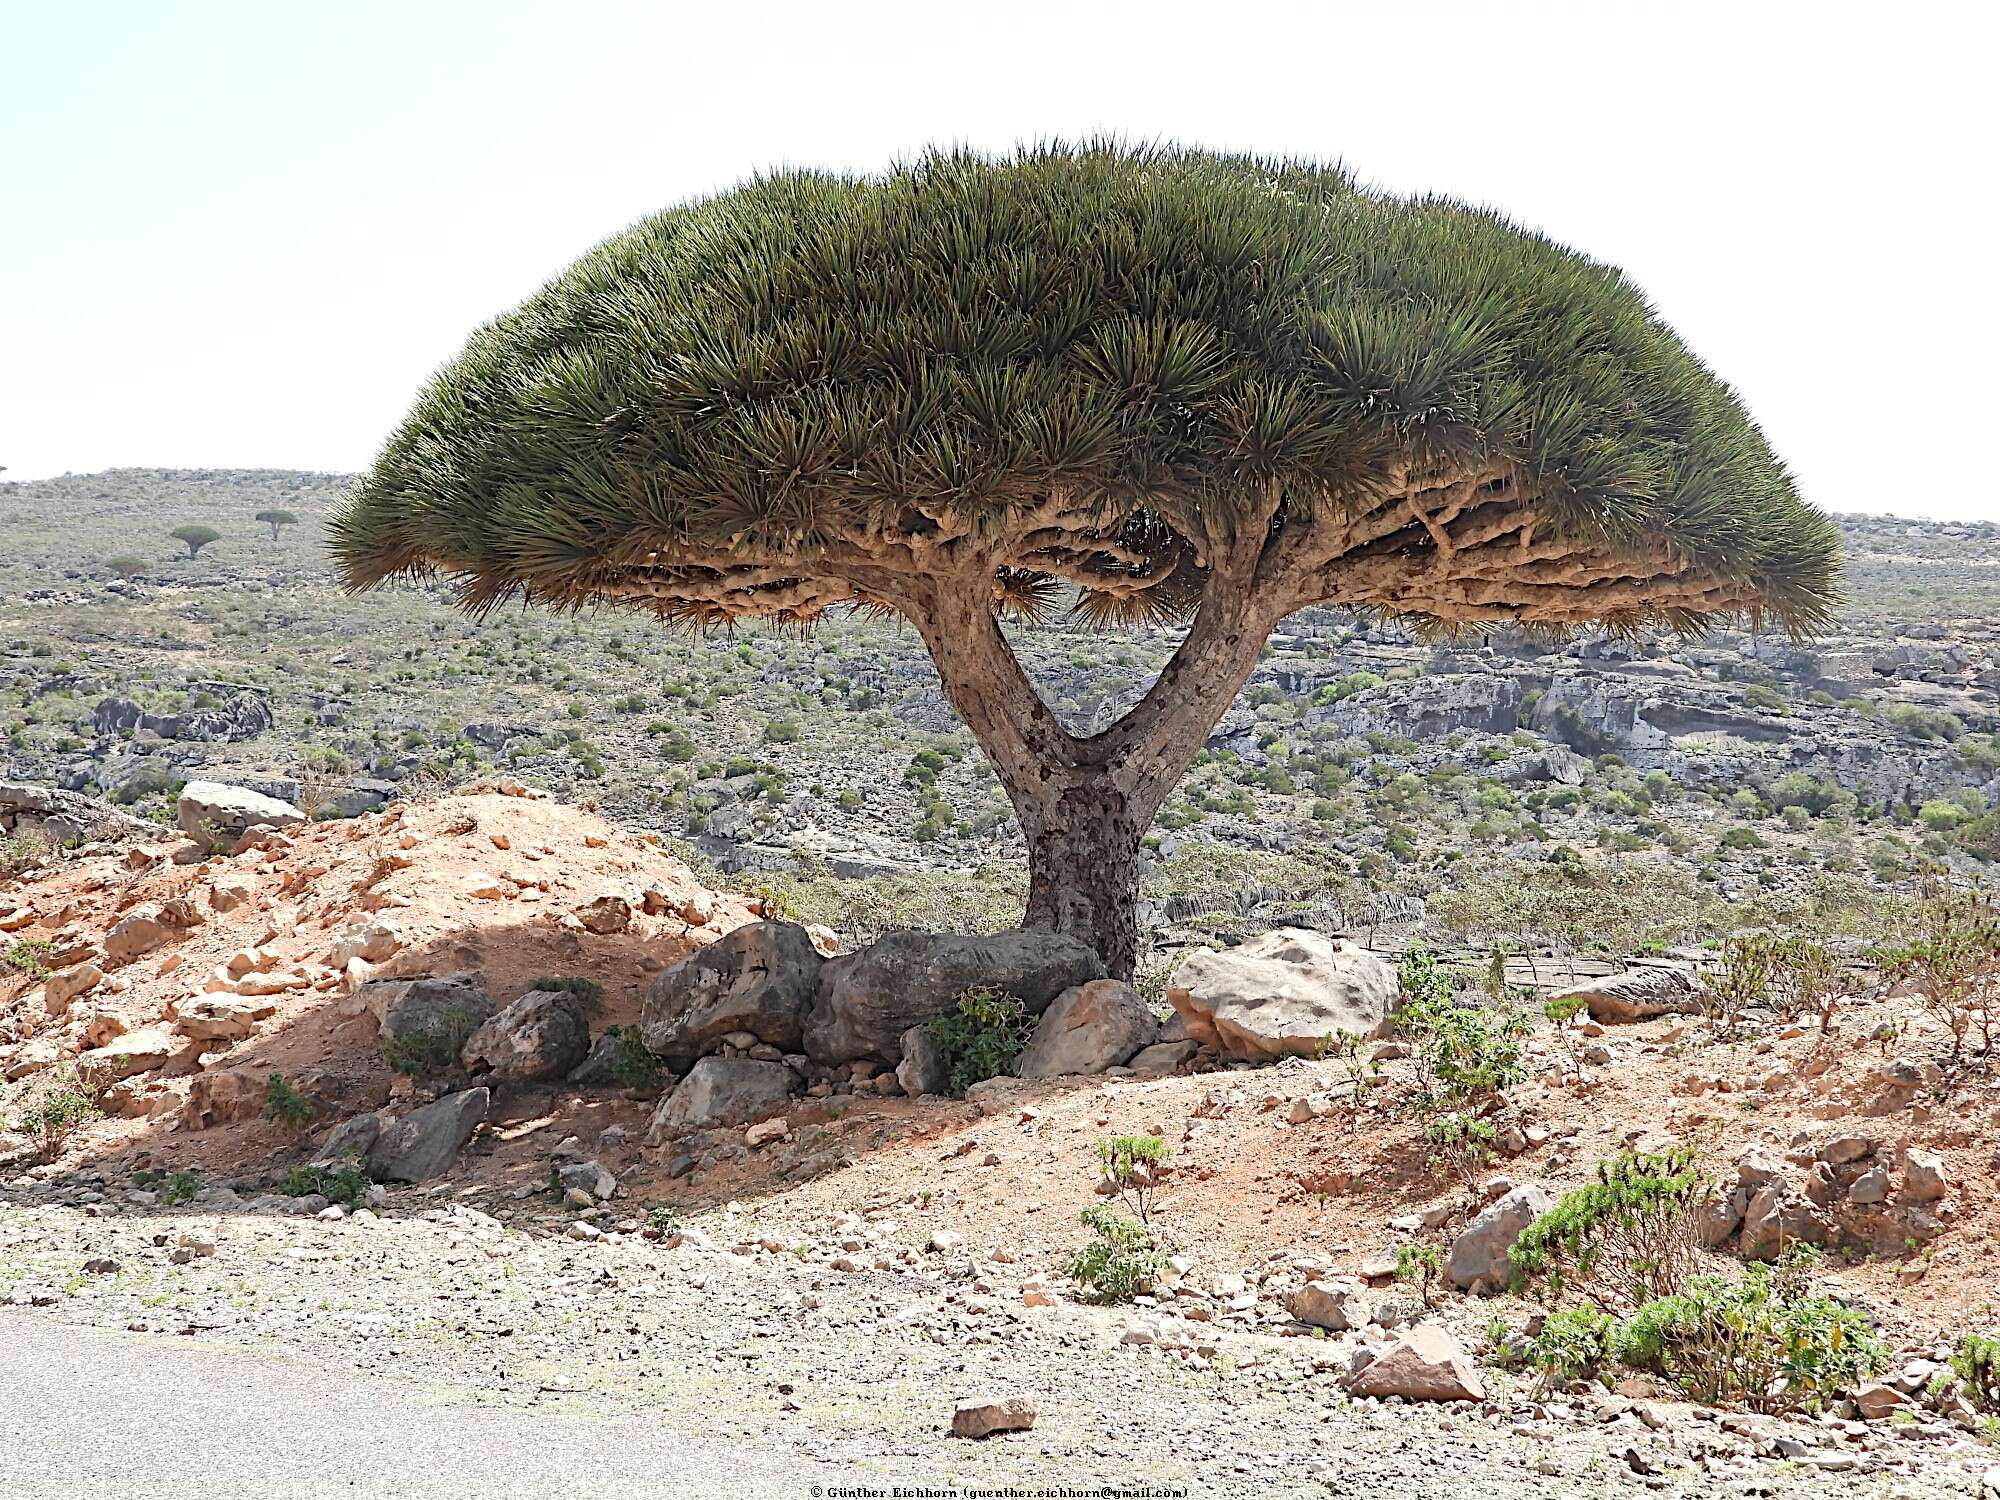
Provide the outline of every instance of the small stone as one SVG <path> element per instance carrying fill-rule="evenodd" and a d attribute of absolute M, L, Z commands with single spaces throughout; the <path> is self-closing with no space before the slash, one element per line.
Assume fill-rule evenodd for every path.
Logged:
<path fill-rule="evenodd" d="M 1034 1425 L 1038 1414 L 1036 1405 L 1029 1397 L 1016 1395 L 1007 1397 L 985 1396 L 970 1398 L 959 1403 L 952 1421 L 952 1435 L 959 1438 L 978 1439 L 998 1433 L 1030 1430 Z"/>

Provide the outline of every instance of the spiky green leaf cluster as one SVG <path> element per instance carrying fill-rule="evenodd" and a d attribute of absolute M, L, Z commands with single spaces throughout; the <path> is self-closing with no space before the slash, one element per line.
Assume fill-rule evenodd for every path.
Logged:
<path fill-rule="evenodd" d="M 750 613 L 809 620 L 829 600 L 897 608 L 898 539 L 1001 538 L 1055 494 L 1089 514 L 1093 530 L 1071 572 L 997 549 L 996 598 L 1033 615 L 1052 609 L 1059 581 L 1080 586 L 1083 620 L 1170 619 L 1195 604 L 1210 560 L 1200 540 L 1282 492 L 1276 527 L 1338 526 L 1400 474 L 1506 470 L 1535 501 L 1538 539 L 1682 558 L 1729 587 L 1694 605 L 1666 597 L 1650 618 L 1695 625 L 1716 607 L 1766 614 L 1797 630 L 1818 624 L 1835 594 L 1839 553 L 1833 527 L 1806 505 L 1731 391 L 1692 355 L 1620 272 L 1465 203 L 1364 192 L 1338 167 L 1096 142 L 1028 148 L 1003 158 L 936 152 L 877 176 L 784 172 L 646 218 L 581 258 L 537 295 L 479 332 L 423 393 L 332 527 L 349 586 L 442 569 L 476 608 L 515 594 L 569 606 L 608 594 L 696 624 Z M 726 597 L 697 586 L 730 568 L 765 569 Z M 1429 545 L 1415 528 L 1375 541 L 1375 551 Z M 1630 599 L 1605 606 L 1614 624 L 1635 619 Z M 845 580 L 839 590 L 799 589 L 822 573 Z"/>

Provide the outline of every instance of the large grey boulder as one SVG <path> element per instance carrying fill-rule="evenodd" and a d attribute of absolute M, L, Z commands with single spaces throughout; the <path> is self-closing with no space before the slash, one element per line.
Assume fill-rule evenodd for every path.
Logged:
<path fill-rule="evenodd" d="M 482 988 L 476 974 L 462 973 L 443 976 L 368 982 L 357 991 L 357 997 L 377 1019 L 384 1048 L 399 1044 L 429 1047 L 456 1055 L 467 1039 L 496 1014 L 497 1002 Z"/>
<path fill-rule="evenodd" d="M 1692 977 L 1682 970 L 1660 967 L 1640 967 L 1564 990 L 1556 998 L 1582 997 L 1593 1020 L 1603 1023 L 1630 1023 L 1669 1013 L 1691 1013 L 1699 1010 L 1698 989 Z"/>
<path fill-rule="evenodd" d="M 534 990 L 524 994 L 485 1021 L 466 1041 L 459 1057 L 468 1071 L 514 1082 L 532 1082 L 560 1077 L 579 1065 L 590 1050 L 589 1024 L 581 1000 L 570 991 Z"/>
<path fill-rule="evenodd" d="M 366 1172 L 376 1181 L 424 1182 L 443 1175 L 450 1169 L 458 1153 L 488 1112 L 491 1097 L 489 1089 L 481 1087 L 454 1093 L 422 1107 L 382 1128 L 366 1151 Z"/>
<path fill-rule="evenodd" d="M 1480 1282 L 1497 1291 L 1507 1285 L 1512 1273 L 1509 1251 L 1520 1234 L 1555 1203 L 1548 1192 L 1536 1184 L 1523 1184 L 1510 1190 L 1479 1213 L 1452 1244 L 1447 1271 L 1454 1286 L 1464 1290 Z"/>
<path fill-rule="evenodd" d="M 177 825 L 204 850 L 229 849 L 252 827 L 266 827 L 280 830 L 305 823 L 305 814 L 292 804 L 246 788 L 210 781 L 199 780 L 186 783 L 177 802 Z"/>
<path fill-rule="evenodd" d="M 1343 1030 L 1368 1039 L 1389 1035 L 1399 992 L 1396 969 L 1385 960 L 1354 945 L 1308 929 L 1284 928 L 1265 932 L 1230 950 L 1197 949 L 1176 971 L 1167 998 L 1184 1021 L 1189 1039 L 1239 1061 L 1263 1061 L 1290 1054 L 1311 1055 L 1326 1039 Z"/>
<path fill-rule="evenodd" d="M 1028 1015 L 1040 1016 L 1063 991 L 1105 975 L 1102 959 L 1081 941 L 1064 934 L 1014 930 L 986 936 L 891 932 L 865 950 L 824 962 L 815 999 L 805 1024 L 804 1049 L 814 1061 L 827 1066 L 869 1057 L 893 1064 L 901 1058 L 901 1038 L 908 1029 L 948 1012 L 962 992 L 982 985 L 1017 997 Z"/>
<path fill-rule="evenodd" d="M 747 1126 L 781 1113 L 788 1108 L 798 1077 L 783 1063 L 712 1056 L 700 1059 L 656 1111 L 648 1138 L 656 1142 L 668 1135 L 687 1130 Z"/>
<path fill-rule="evenodd" d="M 661 972 L 649 988 L 641 1009 L 641 1036 L 648 1049 L 681 1067 L 710 1051 L 727 1035 L 744 1031 L 788 1053 L 800 1050 L 805 1017 L 816 991 L 823 963 L 805 928 L 795 923 L 766 921 L 737 928 Z"/>
<path fill-rule="evenodd" d="M 1114 979 L 1101 979 L 1067 989 L 1050 1004 L 1014 1068 L 1016 1075 L 1024 1079 L 1073 1074 L 1095 1074 L 1126 1063 L 1139 1051 L 1153 1042 L 1158 1030 L 1156 1019 L 1129 985 Z"/>

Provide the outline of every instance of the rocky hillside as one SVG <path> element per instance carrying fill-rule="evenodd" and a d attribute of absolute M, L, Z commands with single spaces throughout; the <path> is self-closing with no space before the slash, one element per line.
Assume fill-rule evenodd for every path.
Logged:
<path fill-rule="evenodd" d="M 1191 954 L 1151 1005 L 1059 938 L 906 935 L 862 948 L 701 884 L 660 842 L 508 779 L 319 823 L 254 792 L 198 782 L 182 791 L 174 832 L 103 820 L 87 845 L 0 880 L 0 1306 L 0 1315 L 186 1334 L 478 1388 L 500 1403 L 590 1398 L 678 1429 L 735 1432 L 804 1466 L 894 1456 L 906 1473 L 1018 1477 L 1020 1441 L 1086 1479 L 1129 1484 L 1135 1471 L 1221 1495 L 1348 1493 L 1358 1452 L 1386 1494 L 1428 1493 L 1442 1471 L 1467 1493 L 1560 1497 L 1620 1475 L 1678 1493 L 1966 1495 L 1982 1481 L 1993 1417 L 1948 1362 L 1991 1323 L 2000 1086 L 1975 1021 L 1962 1058 L 1933 999 L 1874 984 L 1832 988 L 1824 1025 L 1778 989 L 1724 1007 L 1671 965 L 1585 983 L 1545 1010 L 1508 991 L 1482 997 L 1305 928 Z M 1523 1232 L 1632 1151 L 1667 1171 L 1682 1270 L 1749 1287 L 1803 1243 L 1819 1253 L 1797 1337 L 1839 1324 L 1863 1356 L 1834 1362 L 1804 1407 L 1749 1414 L 1661 1371 L 1639 1374 L 1544 1335 L 1559 1287 L 1514 1285 Z M 1017 1020 L 940 1029 L 983 984 L 1019 999 Z M 89 817 L 82 800 L 12 795 L 16 820 Z M 1104 1209 L 1141 1215 L 1137 1242 L 1091 1241 Z"/>

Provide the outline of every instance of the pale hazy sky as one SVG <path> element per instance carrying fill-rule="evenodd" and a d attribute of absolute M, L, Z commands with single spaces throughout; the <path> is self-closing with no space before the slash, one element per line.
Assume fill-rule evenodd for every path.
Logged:
<path fill-rule="evenodd" d="M 0 461 L 13 479 L 121 465 L 359 468 L 465 333 L 634 217 L 780 163 L 871 169 L 932 142 L 1003 148 L 1022 138 L 1100 132 L 1344 160 L 1369 182 L 1486 202 L 1631 272 L 1704 357 L 1737 387 L 1823 508 L 2000 520 L 1993 471 L 1966 458 L 2000 413 L 1991 196 L 1996 178 L 1993 66 L 2000 25 L 1988 3 L 1487 3 L 1089 3 L 594 3 L 590 0 L 223 4 L 0 0 Z"/>

